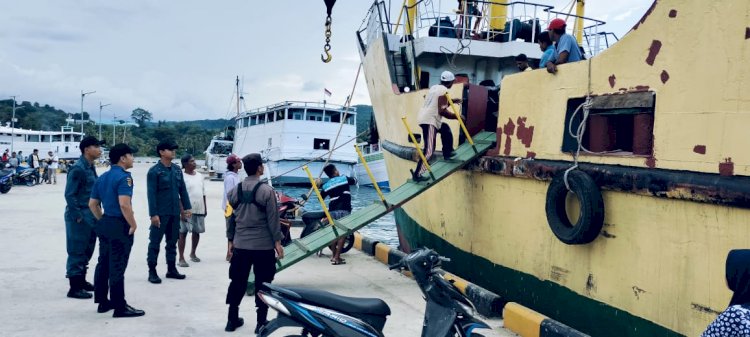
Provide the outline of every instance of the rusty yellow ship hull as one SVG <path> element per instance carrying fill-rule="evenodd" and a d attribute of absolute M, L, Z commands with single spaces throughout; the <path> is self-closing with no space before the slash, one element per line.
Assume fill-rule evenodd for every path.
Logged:
<path fill-rule="evenodd" d="M 445 268 L 512 301 L 516 301 L 593 336 L 697 336 L 727 305 L 731 295 L 724 282 L 724 262 L 729 249 L 747 247 L 750 242 L 750 137 L 747 130 L 750 125 L 750 1 L 657 1 L 631 31 L 612 47 L 588 61 L 562 65 L 554 76 L 541 69 L 503 77 L 500 98 L 497 148 L 469 168 L 451 176 L 396 212 L 396 221 L 403 236 L 403 247 L 429 246 L 454 260 Z M 551 179 L 574 163 L 570 151 L 562 151 L 569 101 L 576 98 L 627 94 L 648 92 L 654 95 L 652 151 L 647 155 L 580 155 L 581 170 L 592 176 L 601 189 L 605 211 L 604 226 L 599 236 L 590 244 L 570 245 L 561 242 L 551 231 L 544 208 Z M 409 169 L 415 167 L 415 161 L 393 149 L 410 147 L 401 119 L 405 115 L 413 129 L 426 91 L 399 92 L 389 74 L 388 37 L 373 38 L 361 52 L 366 80 L 381 138 L 392 145 L 384 154 L 391 186 L 398 186 L 410 178 Z M 461 97 L 463 87 L 455 84 L 450 96 Z M 455 136 L 459 134 L 457 125 L 451 124 Z"/>

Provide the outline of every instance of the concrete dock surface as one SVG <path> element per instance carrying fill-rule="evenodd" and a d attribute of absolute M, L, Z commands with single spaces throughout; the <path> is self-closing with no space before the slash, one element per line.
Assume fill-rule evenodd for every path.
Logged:
<path fill-rule="evenodd" d="M 246 325 L 231 333 L 224 332 L 227 310 L 225 299 L 228 283 L 228 264 L 225 260 L 226 246 L 224 219 L 221 210 L 223 183 L 206 180 L 207 204 L 206 233 L 202 234 L 197 252 L 202 262 L 188 262 L 190 267 L 178 269 L 188 277 L 183 281 L 163 278 L 166 271 L 163 244 L 157 269 L 164 282 L 156 285 L 148 283 L 146 258 L 149 222 L 146 194 L 146 173 L 151 164 L 136 164 L 132 171 L 135 188 L 133 202 L 138 226 L 125 278 L 126 299 L 131 306 L 146 311 L 146 316 L 135 318 L 112 318 L 112 312 L 98 314 L 93 299 L 85 300 L 67 298 L 68 281 L 65 277 L 66 251 L 65 228 L 63 217 L 65 206 L 64 194 L 65 174 L 59 174 L 57 185 L 14 186 L 8 194 L 0 195 L 0 220 L 2 224 L 0 276 L 0 336 L 190 336 L 252 336 L 255 323 L 254 299 L 246 296 L 240 308 L 240 316 L 244 317 Z M 311 257 L 277 274 L 274 283 L 283 286 L 306 287 L 324 290 L 347 296 L 382 298 L 392 310 L 384 329 L 385 336 L 420 337 L 425 302 L 417 284 L 412 280 L 386 267 L 372 257 L 354 250 L 346 254 L 347 264 L 336 266 L 329 264 L 330 252 L 325 249 L 326 257 Z M 484 320 L 493 327 L 492 331 L 475 331 L 485 336 L 516 336 L 502 327 L 502 320 Z M 99 248 L 89 264 L 88 282 L 92 282 Z M 293 330 L 283 330 L 273 335 L 283 336 L 300 332 Z M 190 240 L 189 235 L 185 255 L 189 254 Z M 272 309 L 268 319 L 276 316 Z M 99 168 L 102 174 L 107 168 Z"/>

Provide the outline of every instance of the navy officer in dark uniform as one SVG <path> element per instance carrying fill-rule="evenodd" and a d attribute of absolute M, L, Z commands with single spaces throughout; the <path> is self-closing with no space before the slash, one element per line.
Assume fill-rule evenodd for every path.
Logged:
<path fill-rule="evenodd" d="M 93 136 L 83 138 L 79 145 L 82 154 L 78 161 L 69 169 L 67 176 L 67 183 L 65 189 L 66 209 L 64 214 L 66 234 L 66 246 L 68 255 L 66 267 L 66 276 L 69 280 L 70 286 L 67 296 L 72 298 L 83 299 L 88 299 L 93 296 L 86 291 L 94 291 L 93 285 L 85 280 L 88 264 L 94 253 L 96 241 L 96 235 L 94 231 L 95 219 L 88 206 L 91 189 L 98 176 L 93 162 L 101 156 L 100 142 Z"/>
<path fill-rule="evenodd" d="M 158 247 L 165 236 L 165 255 L 168 268 L 166 278 L 184 279 L 185 275 L 179 273 L 176 267 L 176 246 L 179 236 L 180 217 L 191 217 L 190 211 L 191 205 L 180 166 L 172 163 L 175 157 L 175 151 L 178 147 L 173 141 L 162 141 L 157 146 L 157 153 L 161 159 L 147 172 L 147 191 L 149 210 L 151 221 L 147 259 L 149 270 L 148 281 L 155 284 L 162 282 L 156 271 L 157 260 L 160 248 Z"/>
<path fill-rule="evenodd" d="M 132 317 L 143 316 L 146 312 L 134 308 L 126 303 L 124 293 L 124 275 L 128 262 L 137 226 L 132 207 L 133 181 L 130 173 L 126 171 L 133 166 L 133 150 L 126 144 L 117 144 L 110 149 L 109 156 L 111 169 L 103 174 L 96 182 L 93 188 L 89 202 L 89 207 L 94 216 L 98 219 L 96 226 L 96 232 L 99 239 L 99 257 L 95 274 L 95 302 L 99 304 L 97 310 L 100 314 L 114 309 L 113 317 Z M 109 291 L 109 299 L 106 297 Z"/>

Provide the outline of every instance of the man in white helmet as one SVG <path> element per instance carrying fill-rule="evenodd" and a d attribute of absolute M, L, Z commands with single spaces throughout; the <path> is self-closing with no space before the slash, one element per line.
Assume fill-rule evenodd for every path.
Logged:
<path fill-rule="evenodd" d="M 423 105 L 418 114 L 418 122 L 422 130 L 422 136 L 424 147 L 423 152 L 427 160 L 430 160 L 434 152 L 436 140 L 436 133 L 439 132 L 441 137 L 443 155 L 446 160 L 452 156 L 453 152 L 453 135 L 448 125 L 442 122 L 443 117 L 450 119 L 456 119 L 455 114 L 450 111 L 449 103 L 445 95 L 451 87 L 455 79 L 454 73 L 445 70 L 441 75 L 441 83 L 432 86 L 427 94 Z M 420 159 L 415 170 L 411 171 L 413 180 L 416 181 L 426 180 L 427 178 L 421 175 L 427 170 Z M 460 103 L 462 99 L 453 99 L 453 103 Z"/>

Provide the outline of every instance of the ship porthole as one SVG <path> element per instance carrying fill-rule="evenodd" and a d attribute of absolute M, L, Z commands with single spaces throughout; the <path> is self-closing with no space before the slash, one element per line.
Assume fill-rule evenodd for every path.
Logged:
<path fill-rule="evenodd" d="M 554 177 L 547 191 L 546 200 L 546 214 L 549 225 L 555 236 L 564 243 L 572 245 L 590 243 L 598 236 L 602 228 L 604 220 L 604 207 L 601 192 L 592 178 L 587 174 L 579 170 L 572 170 L 568 176 L 568 181 L 571 191 L 566 188 L 564 180 L 564 174 L 560 173 Z M 566 200 L 570 200 L 568 193 L 572 193 L 577 200 L 578 216 L 569 217 Z M 577 219 L 574 224 L 570 218 Z"/>

